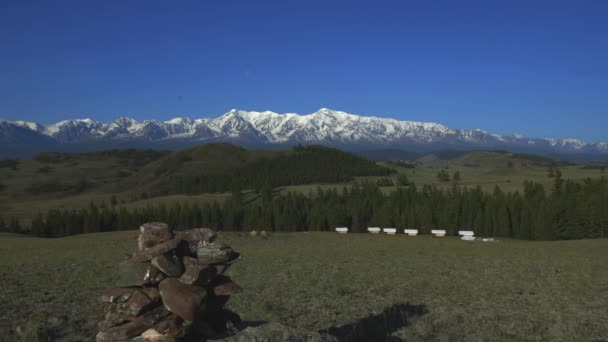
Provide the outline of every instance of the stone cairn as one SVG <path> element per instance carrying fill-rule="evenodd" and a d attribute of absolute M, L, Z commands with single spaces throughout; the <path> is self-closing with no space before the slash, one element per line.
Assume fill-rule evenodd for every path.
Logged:
<path fill-rule="evenodd" d="M 137 243 L 137 251 L 118 264 L 119 278 L 118 287 L 106 289 L 100 299 L 104 306 L 103 320 L 98 324 L 99 332 L 96 337 L 97 342 L 115 341 L 166 342 L 187 340 L 200 341 L 235 329 L 234 326 L 240 322 L 239 316 L 223 307 L 231 295 L 241 291 L 241 287 L 223 274 L 230 265 L 239 260 L 240 255 L 225 244 L 215 242 L 216 234 L 209 228 L 200 228 L 174 232 L 167 224 L 154 222 L 142 225 Z"/>

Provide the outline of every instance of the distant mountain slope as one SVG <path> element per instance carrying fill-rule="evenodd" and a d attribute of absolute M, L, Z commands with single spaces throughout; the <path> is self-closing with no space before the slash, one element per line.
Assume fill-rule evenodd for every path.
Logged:
<path fill-rule="evenodd" d="M 379 176 L 391 174 L 391 170 L 349 153 L 322 146 L 306 146 L 285 150 L 247 150 L 227 143 L 216 143 L 196 147 L 172 153 L 149 164 L 126 181 L 136 184 L 137 188 L 145 189 L 152 194 L 219 192 L 231 191 L 234 187 L 259 189 L 265 186 L 282 186 L 299 184 L 344 182 L 352 180 L 356 176 Z"/>
<path fill-rule="evenodd" d="M 259 112 L 234 109 L 215 119 L 176 118 L 166 121 L 149 120 L 139 121 L 129 118 L 120 118 L 106 124 L 89 119 L 69 120 L 46 126 L 24 121 L 9 122 L 5 121 L 0 124 L 0 144 L 27 144 L 47 149 L 72 150 L 85 148 L 89 150 L 125 147 L 181 148 L 195 144 L 214 142 L 230 142 L 245 146 L 292 146 L 296 144 L 320 144 L 345 148 L 353 150 L 390 148 L 395 149 L 435 150 L 442 149 L 502 149 L 519 152 L 575 154 L 608 154 L 608 143 L 586 143 L 576 139 L 538 139 L 515 135 L 502 136 L 479 130 L 453 129 L 441 124 L 408 121 L 357 115 L 323 108 L 313 114 L 301 115 L 292 113 L 280 114 L 269 111 Z M 41 139 L 46 139 L 53 144 L 46 143 Z M 0 157 L 5 157 L 4 150 Z"/>

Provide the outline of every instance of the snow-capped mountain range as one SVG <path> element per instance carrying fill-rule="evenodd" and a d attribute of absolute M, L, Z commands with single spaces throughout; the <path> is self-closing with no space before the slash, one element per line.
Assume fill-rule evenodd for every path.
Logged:
<path fill-rule="evenodd" d="M 166 121 L 150 120 L 138 121 L 124 116 L 106 124 L 89 119 L 66 120 L 46 126 L 27 121 L 0 121 L 0 143 L 15 148 L 20 145 L 41 145 L 50 150 L 62 150 L 61 146 L 84 144 L 101 148 L 116 146 L 127 147 L 131 145 L 139 147 L 150 145 L 156 147 L 168 144 L 174 146 L 220 141 L 226 141 L 244 145 L 282 145 L 316 143 L 334 146 L 348 146 L 354 149 L 387 147 L 408 149 L 419 148 L 429 149 L 440 148 L 500 149 L 554 153 L 577 153 L 608 154 L 608 142 L 586 143 L 577 139 L 546 139 L 530 138 L 515 134 L 503 136 L 479 130 L 453 129 L 441 124 L 409 121 L 358 115 L 323 108 L 314 113 L 306 115 L 292 113 L 280 114 L 270 111 L 259 112 L 234 109 L 215 119 L 193 119 L 180 117 Z"/>

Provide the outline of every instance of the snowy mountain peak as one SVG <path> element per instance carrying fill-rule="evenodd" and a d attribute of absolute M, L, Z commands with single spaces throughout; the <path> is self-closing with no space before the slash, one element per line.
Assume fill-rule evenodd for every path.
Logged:
<path fill-rule="evenodd" d="M 44 130 L 44 127 L 38 123 L 25 121 L 18 120 L 13 123 L 21 127 L 27 128 L 34 131 L 40 132 Z"/>
<path fill-rule="evenodd" d="M 281 114 L 268 110 L 260 112 L 240 110 L 235 108 L 214 119 L 203 118 L 193 119 L 186 117 L 176 117 L 166 121 L 152 120 L 138 121 L 129 117 L 121 117 L 109 123 L 101 123 L 89 118 L 61 121 L 52 125 L 44 126 L 31 122 L 17 121 L 10 123 L 50 137 L 60 143 L 78 143 L 86 141 L 120 141 L 122 146 L 133 140 L 154 141 L 177 140 L 197 142 L 214 141 L 227 141 L 246 144 L 285 144 L 314 143 L 332 145 L 354 145 L 368 148 L 372 146 L 378 147 L 409 148 L 437 146 L 444 148 L 535 150 L 555 153 L 567 152 L 608 153 L 608 143 L 599 143 L 589 144 L 577 139 L 535 139 L 516 134 L 505 136 L 494 134 L 478 129 L 471 130 L 453 129 L 439 123 L 408 121 L 372 116 L 363 116 L 322 107 L 314 113 L 303 115 L 292 113 Z"/>

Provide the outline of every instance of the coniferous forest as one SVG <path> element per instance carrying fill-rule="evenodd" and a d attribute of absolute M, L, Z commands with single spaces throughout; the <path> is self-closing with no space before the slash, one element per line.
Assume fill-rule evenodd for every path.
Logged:
<path fill-rule="evenodd" d="M 256 191 L 256 200 L 244 202 L 242 192 L 237 186 L 225 203 L 159 205 L 129 210 L 118 204 L 90 204 L 89 208 L 76 210 L 51 210 L 36 217 L 28 227 L 22 226 L 18 220 L 0 221 L 0 230 L 12 232 L 28 232 L 39 237 L 61 237 L 75 234 L 134 229 L 143 222 L 156 221 L 168 222 L 178 229 L 203 226 L 222 231 L 240 231 L 261 230 L 287 232 L 312 230 L 331 231 L 337 226 L 346 226 L 355 232 L 366 232 L 367 226 L 374 226 L 419 229 L 422 234 L 429 233 L 431 229 L 446 229 L 449 235 L 456 235 L 459 229 L 474 230 L 477 236 L 505 237 L 530 240 L 548 240 L 608 237 L 608 181 L 605 177 L 577 182 L 555 177 L 552 188 L 546 188 L 536 182 L 526 181 L 522 192 L 503 192 L 498 186 L 490 194 L 478 187 L 470 188 L 454 185 L 446 191 L 430 185 L 417 187 L 412 183 L 384 195 L 376 183 L 360 182 L 348 188 L 324 190 L 318 188 L 306 194 L 291 192 L 279 194 L 268 184 Z"/>

